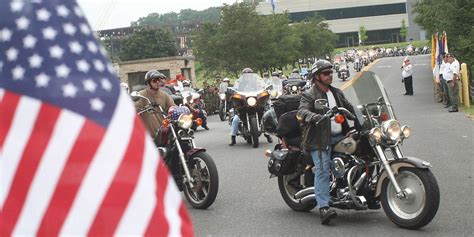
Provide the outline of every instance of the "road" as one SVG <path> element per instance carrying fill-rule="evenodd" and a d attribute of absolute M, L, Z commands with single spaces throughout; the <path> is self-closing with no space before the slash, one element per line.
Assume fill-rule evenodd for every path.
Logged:
<path fill-rule="evenodd" d="M 474 209 L 471 201 L 473 188 L 472 176 L 474 152 L 472 148 L 474 143 L 474 122 L 468 119 L 464 113 L 448 113 L 441 104 L 434 102 L 429 56 L 416 56 L 410 58 L 414 66 L 414 96 L 403 96 L 404 88 L 401 82 L 400 69 L 403 57 L 384 58 L 369 66 L 381 79 L 385 86 L 400 122 L 412 126 L 414 136 L 404 142 L 402 149 L 405 155 L 417 157 L 427 160 L 433 165 L 433 171 L 439 183 L 441 198 L 440 207 L 436 216 L 430 224 L 420 230 L 412 231 L 399 228 L 386 217 L 382 209 L 373 211 L 352 211 L 338 210 L 338 217 L 328 227 L 319 224 L 319 213 L 316 209 L 306 213 L 295 212 L 288 208 L 279 194 L 276 178 L 270 180 L 267 168 L 267 159 L 263 154 L 266 149 L 272 149 L 273 145 L 266 142 L 262 135 L 260 148 L 253 148 L 241 138 L 237 138 L 237 146 L 229 147 L 229 126 L 227 122 L 221 122 L 217 116 L 209 116 L 209 131 L 200 130 L 196 133 L 198 145 L 206 148 L 215 161 L 219 172 L 220 187 L 216 202 L 207 210 L 199 210 L 188 208 L 197 236 L 358 236 L 471 236 L 473 232 L 473 217 Z M 339 87 L 344 83 L 335 78 L 333 85 Z"/>

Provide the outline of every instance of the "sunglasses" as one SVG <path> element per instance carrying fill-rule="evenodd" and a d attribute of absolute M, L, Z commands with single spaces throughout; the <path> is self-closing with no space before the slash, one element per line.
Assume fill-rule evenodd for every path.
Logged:
<path fill-rule="evenodd" d="M 155 78 L 150 81 L 154 83 L 155 83 L 162 80 L 165 80 L 165 78 Z"/>
<path fill-rule="evenodd" d="M 332 69 L 331 71 L 322 71 L 321 74 L 327 76 L 332 75 L 330 74 L 334 74 L 333 73 Z"/>

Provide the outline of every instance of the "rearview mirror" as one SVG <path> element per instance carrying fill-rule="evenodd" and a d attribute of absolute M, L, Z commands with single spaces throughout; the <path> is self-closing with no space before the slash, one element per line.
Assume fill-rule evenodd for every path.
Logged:
<path fill-rule="evenodd" d="M 133 91 L 130 95 L 133 97 L 138 97 L 139 95 L 140 94 L 136 91 Z"/>

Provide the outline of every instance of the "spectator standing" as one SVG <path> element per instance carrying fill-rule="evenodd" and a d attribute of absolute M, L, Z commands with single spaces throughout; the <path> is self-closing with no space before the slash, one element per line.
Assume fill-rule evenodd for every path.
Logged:
<path fill-rule="evenodd" d="M 439 83 L 440 81 L 439 87 L 440 85 L 441 102 L 447 107 L 449 99 L 447 98 L 449 97 L 448 92 L 448 86 L 445 79 L 443 75 L 447 68 L 449 68 L 450 64 L 447 62 L 447 58 L 446 53 L 443 52 L 442 55 L 442 62 L 440 66 L 439 75 Z M 440 99 L 439 97 L 438 100 Z"/>
<path fill-rule="evenodd" d="M 445 56 L 447 56 L 447 61 L 449 65 L 443 74 L 445 78 L 448 85 L 449 104 L 450 108 L 447 110 L 450 112 L 458 112 L 458 85 L 460 69 L 460 65 L 458 61 L 454 56 L 454 55 L 449 53 Z"/>
<path fill-rule="evenodd" d="M 403 95 L 413 95 L 413 81 L 412 77 L 413 71 L 413 67 L 409 59 L 406 57 L 401 68 L 402 68 L 402 81 L 405 85 L 405 94 Z"/>

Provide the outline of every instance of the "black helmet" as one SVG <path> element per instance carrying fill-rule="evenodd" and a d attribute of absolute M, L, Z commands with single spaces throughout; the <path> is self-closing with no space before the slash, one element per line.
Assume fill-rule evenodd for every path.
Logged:
<path fill-rule="evenodd" d="M 152 70 L 148 71 L 145 75 L 145 82 L 148 83 L 152 80 L 150 79 L 157 79 L 159 78 L 166 79 L 166 76 L 162 73 L 156 70 Z"/>
<path fill-rule="evenodd" d="M 322 60 L 320 60 L 316 61 L 312 66 L 310 71 L 311 75 L 310 79 L 311 78 L 315 75 L 320 73 L 322 70 L 330 68 L 331 68 L 332 70 L 333 66 L 329 61 L 320 59 Z"/>
<path fill-rule="evenodd" d="M 250 68 L 245 68 L 242 70 L 242 74 L 249 73 L 253 73 L 253 70 Z"/>

